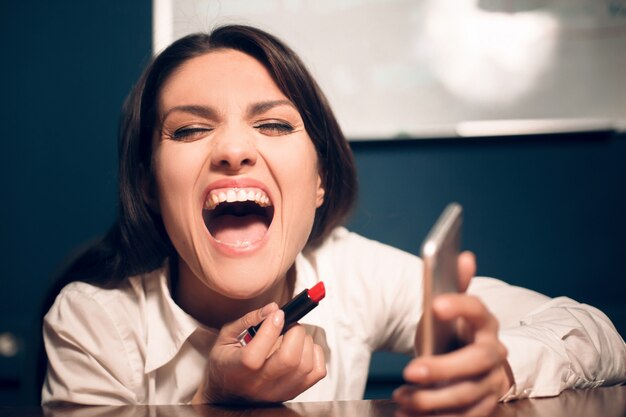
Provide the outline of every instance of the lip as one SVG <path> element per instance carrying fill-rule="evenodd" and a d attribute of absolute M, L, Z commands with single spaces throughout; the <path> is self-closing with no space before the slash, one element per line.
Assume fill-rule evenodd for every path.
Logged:
<path fill-rule="evenodd" d="M 259 188 L 267 194 L 275 208 L 273 195 L 265 184 L 258 180 L 247 178 L 233 179 L 227 178 L 212 182 L 207 186 L 202 194 L 202 199 L 200 203 L 200 207 L 204 207 L 204 202 L 212 190 L 223 188 Z M 235 247 L 224 244 L 214 238 L 208 230 L 202 221 L 207 236 L 212 247 L 226 256 L 233 257 L 250 254 L 258 250 L 265 245 L 269 238 L 274 223 L 273 219 L 267 231 L 261 240 L 257 241 L 246 247 Z M 276 217 L 276 211 L 273 216 Z"/>

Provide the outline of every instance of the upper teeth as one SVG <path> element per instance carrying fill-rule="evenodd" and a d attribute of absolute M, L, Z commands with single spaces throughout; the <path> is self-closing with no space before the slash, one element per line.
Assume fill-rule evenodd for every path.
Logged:
<path fill-rule="evenodd" d="M 214 209 L 215 207 L 224 202 L 239 202 L 252 201 L 262 207 L 266 207 L 271 205 L 269 198 L 265 192 L 257 188 L 225 188 L 221 189 L 215 189 L 210 191 L 205 201 L 204 206 L 205 209 L 210 210 Z"/>

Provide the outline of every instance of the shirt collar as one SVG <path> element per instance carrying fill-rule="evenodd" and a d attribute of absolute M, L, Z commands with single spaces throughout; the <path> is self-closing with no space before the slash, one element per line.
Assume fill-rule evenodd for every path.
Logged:
<path fill-rule="evenodd" d="M 196 330 L 201 329 L 208 331 L 195 319 L 180 308 L 172 298 L 169 286 L 169 272 L 167 267 L 163 267 L 152 272 L 136 278 L 135 285 L 142 285 L 145 296 L 146 328 L 146 360 L 144 369 L 145 373 L 149 373 L 165 365 L 177 355 L 185 342 Z"/>

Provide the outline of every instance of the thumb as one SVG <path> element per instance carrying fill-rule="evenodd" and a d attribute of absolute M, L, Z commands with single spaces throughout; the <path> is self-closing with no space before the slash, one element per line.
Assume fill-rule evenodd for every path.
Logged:
<path fill-rule="evenodd" d="M 275 302 L 272 302 L 259 309 L 250 312 L 236 320 L 223 326 L 220 332 L 220 336 L 230 339 L 235 339 L 245 330 L 260 323 L 272 313 L 280 308 L 278 306 Z"/>
<path fill-rule="evenodd" d="M 473 253 L 469 251 L 465 251 L 458 255 L 459 291 L 464 293 L 468 287 L 472 277 L 476 274 L 476 261 L 475 257 Z"/>

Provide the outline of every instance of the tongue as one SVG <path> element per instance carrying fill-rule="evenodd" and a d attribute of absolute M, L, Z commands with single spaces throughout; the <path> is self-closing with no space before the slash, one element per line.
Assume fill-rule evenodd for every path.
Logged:
<path fill-rule="evenodd" d="M 213 219 L 211 226 L 211 233 L 216 239 L 226 244 L 239 245 L 245 243 L 252 243 L 261 240 L 267 231 L 267 226 L 264 220 L 261 216 L 254 215 L 238 216 L 225 214 Z"/>

